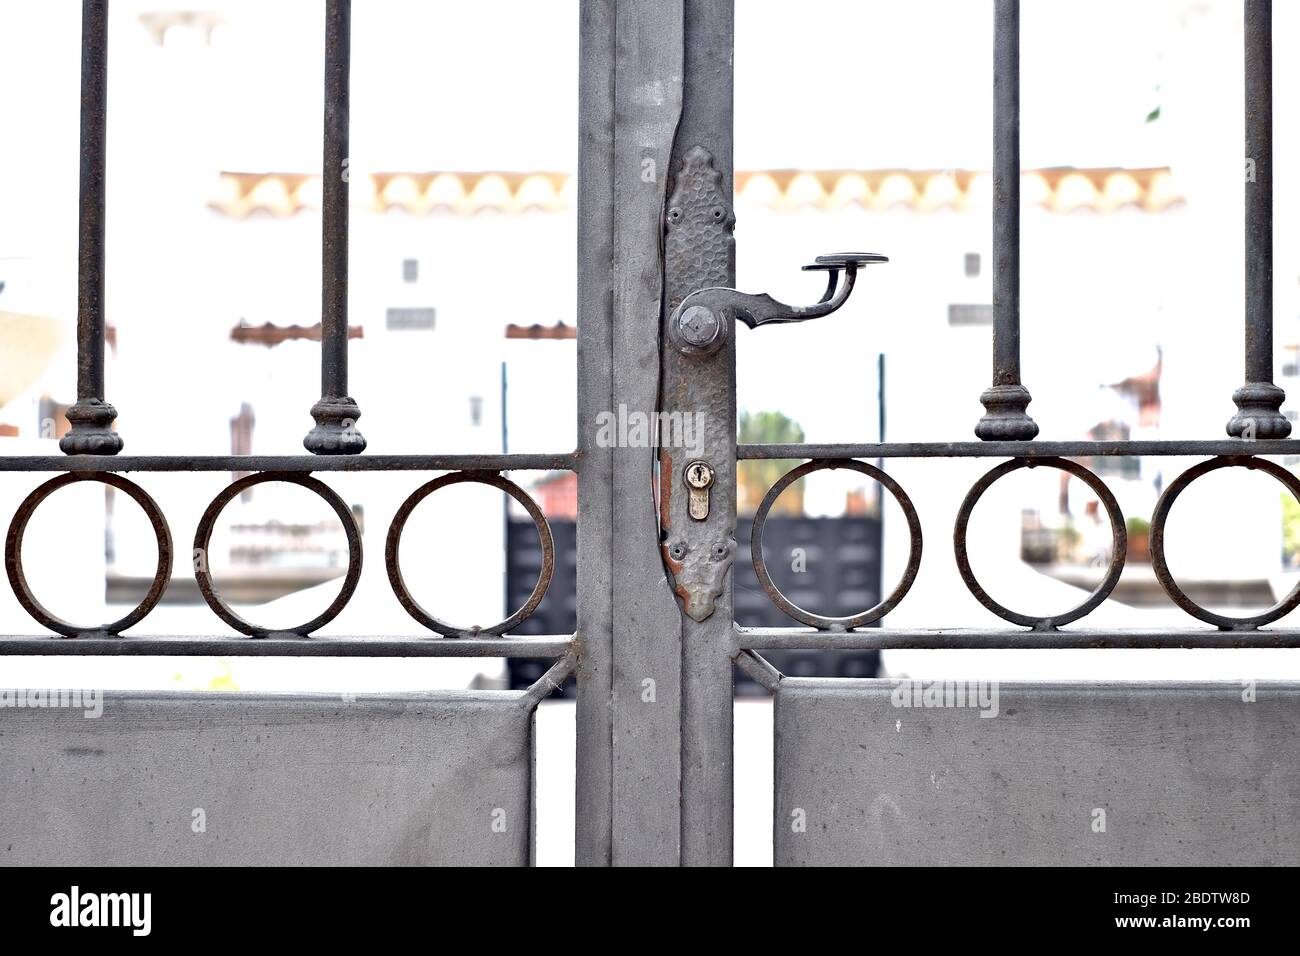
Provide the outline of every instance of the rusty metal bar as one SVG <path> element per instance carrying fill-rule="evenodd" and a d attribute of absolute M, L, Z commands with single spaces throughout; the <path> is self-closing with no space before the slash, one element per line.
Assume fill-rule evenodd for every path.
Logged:
<path fill-rule="evenodd" d="M 238 634 L 207 636 L 170 635 L 164 636 L 104 636 L 14 635 L 0 636 L 0 656 L 17 655 L 59 656 L 74 655 L 118 656 L 351 657 L 494 657 L 539 659 L 565 657 L 570 651 L 573 638 L 566 636 L 528 636 L 497 638 L 448 638 L 429 636 L 299 636 L 279 633 L 257 638 Z"/>
<path fill-rule="evenodd" d="M 366 441 L 355 425 L 361 413 L 355 400 L 348 395 L 348 276 L 350 60 L 351 0 L 326 0 L 326 19 L 322 193 L 322 334 L 321 339 L 322 395 L 310 412 L 317 423 L 304 440 L 304 446 L 316 455 L 355 455 L 365 450 Z"/>
<path fill-rule="evenodd" d="M 863 650 L 1054 649 L 1161 649 L 1300 648 L 1300 629 L 1284 628 L 1248 631 L 1227 631 L 1216 629 L 1152 629 L 1070 628 L 1054 631 L 1035 631 L 1012 629 L 952 628 L 948 629 L 870 628 L 848 632 L 817 631 L 792 628 L 747 628 L 736 626 L 736 650 Z"/>
<path fill-rule="evenodd" d="M 1225 427 L 1229 435 L 1249 439 L 1276 439 L 1288 436 L 1292 426 L 1279 409 L 1285 398 L 1284 390 L 1273 383 L 1273 186 L 1272 163 L 1272 0 L 1244 0 L 1245 120 L 1245 382 L 1232 396 L 1238 410 Z"/>
<path fill-rule="evenodd" d="M 1030 440 L 1038 434 L 1038 426 L 1025 411 L 1032 398 L 1020 379 L 1020 207 L 1019 0 L 996 0 L 994 39 L 993 230 L 993 384 L 981 394 L 980 400 L 987 410 L 974 429 L 980 440 Z"/>
<path fill-rule="evenodd" d="M 29 456 L 0 456 L 0 472 L 107 471 L 111 472 L 324 471 L 362 472 L 394 470 L 421 471 L 583 470 L 585 457 L 576 453 L 388 455 L 349 458 L 298 456 L 120 456 L 108 461 L 93 457 Z M 1270 440 L 1247 443 L 1234 439 L 1157 441 L 931 442 L 746 444 L 738 446 L 738 460 L 787 459 L 818 460 L 888 458 L 921 458 L 1070 457 L 1300 456 L 1300 440 Z"/>
<path fill-rule="evenodd" d="M 105 399 L 105 313 L 104 306 L 107 59 L 108 0 L 83 0 L 80 137 L 80 174 L 77 343 L 78 351 L 77 400 L 65 413 L 72 428 L 60 441 L 60 449 L 67 454 L 115 455 L 124 444 L 112 426 L 118 412 Z"/>
<path fill-rule="evenodd" d="M 251 472 L 274 471 L 308 472 L 435 471 L 576 470 L 579 458 L 574 452 L 548 454 L 507 454 L 384 455 L 355 458 L 339 457 L 283 456 L 121 456 L 108 461 L 91 457 L 27 456 L 0 457 L 0 472 L 106 471 L 111 472 Z"/>
<path fill-rule="evenodd" d="M 1124 441 L 1087 441 L 913 442 L 818 444 L 750 444 L 738 446 L 738 458 L 742 460 L 777 459 L 818 459 L 913 458 L 1063 457 L 1190 456 L 1273 456 L 1300 455 L 1300 440 L 1243 442 L 1229 439 L 1214 440 Z"/>

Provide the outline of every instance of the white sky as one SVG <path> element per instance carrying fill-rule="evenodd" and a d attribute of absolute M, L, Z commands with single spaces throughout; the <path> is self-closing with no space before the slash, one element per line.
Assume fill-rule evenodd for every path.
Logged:
<path fill-rule="evenodd" d="M 737 5 L 737 161 L 740 168 L 892 167 L 935 168 L 987 165 L 991 66 L 989 0 L 741 1 Z M 572 0 L 480 0 L 471 4 L 371 0 L 354 6 L 352 138 L 356 164 L 377 169 L 572 169 L 576 164 L 577 4 Z M 1143 121 L 1158 100 L 1165 52 L 1194 3 L 1183 0 L 1093 0 L 1087 4 L 1030 0 L 1022 13 L 1024 165 L 1139 165 L 1165 161 L 1159 128 Z M 209 110 L 215 156 L 225 168 L 311 170 L 319 164 L 322 17 L 316 0 L 214 0 L 201 4 L 114 0 L 112 78 L 122 77 L 122 57 L 167 54 L 131 43 L 140 10 L 202 9 L 217 12 L 226 22 L 214 35 L 210 69 L 187 92 L 188 107 Z M 9 142 L 39 133 L 45 147 L 75 142 L 79 5 L 71 0 L 44 3 L 4 0 L 0 4 L 0 94 Z M 191 38 L 182 30 L 168 40 L 171 55 L 189 59 Z M 43 121 L 52 108 L 67 119 L 59 132 Z M 42 149 L 45 160 L 59 161 L 60 151 Z"/>

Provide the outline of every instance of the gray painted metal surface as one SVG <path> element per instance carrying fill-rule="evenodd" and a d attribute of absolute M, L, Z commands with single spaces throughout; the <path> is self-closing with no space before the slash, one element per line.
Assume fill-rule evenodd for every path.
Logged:
<path fill-rule="evenodd" d="M 779 865 L 1054 865 L 1193 865 L 1300 864 L 1300 755 L 1293 738 L 1300 719 L 1300 684 L 1275 682 L 1255 684 L 1252 703 L 1242 683 L 1004 683 L 997 688 L 997 717 L 982 718 L 980 706 L 895 706 L 899 698 L 915 702 L 916 681 L 787 679 L 776 687 L 775 859 Z"/>
<path fill-rule="evenodd" d="M 680 776 L 681 622 L 658 550 L 658 518 L 653 492 L 655 449 L 646 442 L 626 442 L 613 448 L 611 577 L 612 591 L 612 860 L 615 864 L 677 865 L 680 837 Z M 616 11 L 614 166 L 614 247 L 612 365 L 613 391 L 605 410 L 652 416 L 658 408 L 661 298 L 663 286 L 662 235 L 667 172 L 682 102 L 683 0 L 618 0 Z"/>
<path fill-rule="evenodd" d="M 1137 649 L 1177 648 L 1196 649 L 1263 648 L 1300 648 L 1300 630 L 1293 628 L 1273 628 L 1251 631 L 1232 631 L 1202 628 L 1172 629 L 1094 628 L 1072 628 L 1056 631 L 966 628 L 939 629 L 878 627 L 849 632 L 815 631 L 803 629 L 737 627 L 736 632 L 737 649 L 756 650 L 776 649 L 875 650 L 898 649 L 1093 649 L 1114 648 Z"/>
<path fill-rule="evenodd" d="M 575 859 L 579 865 L 610 865 L 612 852 L 613 748 L 612 713 L 612 555 L 615 510 L 613 502 L 613 448 L 598 442 L 599 414 L 613 407 L 614 146 L 614 80 L 616 14 L 614 0 L 585 0 L 580 4 L 579 128 L 577 286 L 577 433 L 582 465 L 578 472 L 577 580 L 576 631 L 581 649 L 577 669 Z"/>
<path fill-rule="evenodd" d="M 330 865 L 528 865 L 532 848 L 533 696 L 511 692 L 435 693 L 383 696 L 267 695 L 111 692 L 104 695 L 101 717 L 88 719 L 81 708 L 5 707 L 0 717 L 0 864 L 71 865 Z M 206 831 L 194 832 L 199 809 Z"/>

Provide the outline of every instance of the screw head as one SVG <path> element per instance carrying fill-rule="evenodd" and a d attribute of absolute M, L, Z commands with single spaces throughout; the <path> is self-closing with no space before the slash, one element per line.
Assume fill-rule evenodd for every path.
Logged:
<path fill-rule="evenodd" d="M 678 330 L 683 341 L 694 347 L 705 347 L 711 344 L 718 338 L 722 325 L 713 311 L 703 306 L 696 305 L 686 309 L 678 316 Z"/>

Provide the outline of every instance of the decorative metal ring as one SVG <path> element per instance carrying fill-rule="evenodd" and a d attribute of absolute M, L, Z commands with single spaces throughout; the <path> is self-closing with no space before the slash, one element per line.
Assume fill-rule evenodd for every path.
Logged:
<path fill-rule="evenodd" d="M 11 522 L 6 539 L 5 560 L 8 577 L 19 602 L 35 620 L 51 630 L 69 637 L 92 632 L 116 634 L 139 622 L 156 606 L 169 584 L 173 559 L 172 537 L 164 516 L 156 503 L 141 487 L 119 474 L 103 472 L 69 472 L 51 479 L 38 487 L 21 503 Z M 21 550 L 24 534 L 29 521 L 36 508 L 55 491 L 67 485 L 81 481 L 96 481 L 123 491 L 141 506 L 153 527 L 157 542 L 158 560 L 153 582 L 144 598 L 130 613 L 116 621 L 97 627 L 82 627 L 66 622 L 49 612 L 36 598 L 27 584 L 22 565 Z"/>
<path fill-rule="evenodd" d="M 919 569 L 922 552 L 922 533 L 918 516 L 907 494 L 895 480 L 883 471 L 867 463 L 852 459 L 826 459 L 805 463 L 786 473 L 769 489 L 754 516 L 751 534 L 751 554 L 754 568 L 760 584 L 774 604 L 787 616 L 821 630 L 851 630 L 879 620 L 901 601 L 912 585 Z M 767 569 L 762 551 L 763 530 L 769 511 L 779 496 L 789 485 L 810 473 L 828 469 L 849 469 L 873 478 L 890 492 L 903 511 L 909 527 L 910 547 L 908 562 L 898 585 L 886 599 L 866 611 L 847 617 L 830 617 L 809 612 L 790 602 L 774 583 Z"/>
<path fill-rule="evenodd" d="M 194 539 L 195 575 L 201 594 L 214 613 L 232 627 L 240 632 L 255 638 L 274 633 L 290 633 L 306 636 L 333 620 L 349 602 L 359 582 L 362 566 L 362 546 L 360 532 L 350 508 L 331 488 L 309 474 L 289 472 L 262 472 L 240 478 L 221 491 L 211 502 L 201 517 Z M 339 593 L 331 604 L 318 616 L 303 624 L 287 628 L 266 628 L 248 621 L 233 611 L 216 590 L 208 567 L 207 556 L 216 519 L 228 503 L 248 488 L 267 482 L 281 482 L 299 485 L 315 493 L 329 505 L 342 523 L 348 542 L 349 560 L 348 569 Z"/>
<path fill-rule="evenodd" d="M 1126 560 L 1127 534 L 1124 518 L 1115 498 L 1103 481 L 1091 471 L 1076 462 L 1061 458 L 1042 458 L 1014 459 L 996 466 L 979 479 L 966 496 L 959 511 L 954 530 L 954 547 L 959 572 L 969 591 L 983 606 L 1007 621 L 1040 630 L 1050 630 L 1082 618 L 1104 602 L 1119 581 Z M 968 522 L 975 506 L 985 491 L 997 480 L 1017 469 L 1046 466 L 1062 470 L 1083 481 L 1096 494 L 1106 509 L 1112 527 L 1112 555 L 1109 567 L 1102 581 L 1081 604 L 1063 613 L 1046 616 L 1025 615 L 1007 608 L 996 601 L 984 590 L 975 577 L 970 565 L 966 542 Z"/>
<path fill-rule="evenodd" d="M 1300 605 L 1300 583 L 1282 601 L 1258 615 L 1243 618 L 1224 616 L 1205 609 L 1190 599 L 1175 582 L 1167 565 L 1164 546 L 1165 525 L 1174 500 L 1196 479 L 1210 472 L 1227 467 L 1241 467 L 1263 471 L 1277 479 L 1300 501 L 1300 479 L 1284 468 L 1270 461 L 1249 457 L 1217 457 L 1194 465 L 1169 484 L 1158 498 L 1152 518 L 1150 533 L 1150 548 L 1152 564 L 1157 579 L 1170 598 L 1181 608 L 1194 617 L 1225 630 L 1252 630 L 1281 618 Z"/>
<path fill-rule="evenodd" d="M 555 558 L 553 536 L 548 522 L 536 502 L 518 485 L 494 472 L 462 471 L 447 474 L 427 482 L 410 495 L 399 508 L 389 528 L 386 547 L 386 562 L 390 583 L 399 601 L 411 616 L 423 626 L 446 637 L 473 635 L 502 635 L 514 628 L 533 614 L 545 595 L 553 575 Z M 492 486 L 508 494 L 525 508 L 537 528 L 543 556 L 542 567 L 536 584 L 528 600 L 505 620 L 489 627 L 458 627 L 445 622 L 427 612 L 412 596 L 404 581 L 400 566 L 399 549 L 405 525 L 415 507 L 424 499 L 439 489 L 459 483 L 476 483 Z"/>

